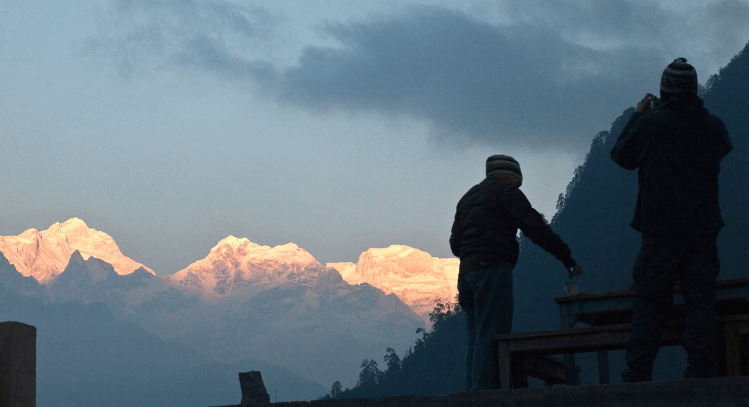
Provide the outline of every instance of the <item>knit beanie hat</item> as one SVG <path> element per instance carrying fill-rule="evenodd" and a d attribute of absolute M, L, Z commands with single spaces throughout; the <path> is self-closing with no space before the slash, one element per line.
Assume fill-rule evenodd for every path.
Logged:
<path fill-rule="evenodd" d="M 512 157 L 505 155 L 491 155 L 486 162 L 486 175 L 497 177 L 519 186 L 522 184 L 522 173 L 518 162 Z"/>
<path fill-rule="evenodd" d="M 697 74 L 695 69 L 692 65 L 688 64 L 686 58 L 677 58 L 672 63 L 667 66 L 662 75 L 660 89 L 662 99 L 665 95 L 670 96 L 682 93 L 690 93 L 697 94 L 698 89 Z"/>

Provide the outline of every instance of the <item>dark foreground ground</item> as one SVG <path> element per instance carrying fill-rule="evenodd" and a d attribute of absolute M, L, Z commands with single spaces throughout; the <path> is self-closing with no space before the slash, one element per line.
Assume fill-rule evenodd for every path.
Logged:
<path fill-rule="evenodd" d="M 623 406 L 646 407 L 749 407 L 749 375 L 739 377 L 623 384 L 570 386 L 557 386 L 549 388 L 530 388 L 514 390 L 499 390 L 472 392 L 463 392 L 445 396 L 431 397 L 400 396 L 375 399 L 323 400 L 299 402 L 270 403 L 274 407 L 441 407 L 482 407 L 486 406 L 529 407 L 616 407 Z M 238 405 L 222 407 L 240 407 Z"/>

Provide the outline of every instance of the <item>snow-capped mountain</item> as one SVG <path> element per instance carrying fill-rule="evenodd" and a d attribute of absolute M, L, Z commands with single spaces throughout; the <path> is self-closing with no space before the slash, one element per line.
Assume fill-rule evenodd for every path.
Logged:
<path fill-rule="evenodd" d="M 255 360 L 237 359 L 230 364 L 221 364 L 207 361 L 194 350 L 178 343 L 168 343 L 133 323 L 125 321 L 111 312 L 112 305 L 93 302 L 87 305 L 77 301 L 51 303 L 17 292 L 17 286 L 2 278 L 12 276 L 16 280 L 28 281 L 46 292 L 49 287 L 41 285 L 32 277 L 22 277 L 0 251 L 0 321 L 20 321 L 37 327 L 37 405 L 62 407 L 98 406 L 176 407 L 201 405 L 232 404 L 238 400 L 237 372 L 260 369 L 269 392 L 277 389 L 279 399 L 292 400 L 308 400 L 326 393 L 328 386 L 305 381 L 287 370 Z M 95 292 L 120 279 L 132 281 L 132 277 L 140 273 L 147 280 L 161 280 L 142 270 L 123 276 L 117 275 L 109 264 L 93 258 L 84 261 L 79 254 L 74 254 L 77 258 L 69 262 L 68 267 L 53 284 L 59 284 L 62 277 L 69 272 L 80 283 L 96 281 L 90 291 Z"/>
<path fill-rule="evenodd" d="M 202 299 L 193 306 L 153 313 L 143 319 L 143 327 L 169 341 L 178 341 L 195 349 L 210 360 L 226 362 L 236 359 L 238 355 L 270 362 L 293 370 L 305 378 L 323 383 L 340 380 L 352 385 L 358 371 L 360 360 L 382 354 L 389 346 L 404 352 L 414 342 L 416 328 L 425 326 L 423 321 L 395 295 L 387 295 L 368 284 L 352 285 L 344 281 L 335 269 L 323 266 L 308 252 L 292 243 L 274 247 L 259 245 L 248 240 L 229 236 L 218 243 L 205 258 L 164 279 L 172 287 Z"/>
<path fill-rule="evenodd" d="M 459 264 L 459 258 L 435 258 L 423 251 L 403 245 L 392 245 L 386 248 L 372 248 L 361 254 L 357 263 L 328 263 L 327 266 L 335 268 L 348 283 L 353 284 L 367 283 L 381 290 L 387 294 L 394 293 L 420 316 L 426 320 L 437 301 L 452 301 L 457 293 L 457 280 Z"/>
<path fill-rule="evenodd" d="M 77 218 L 72 218 L 62 223 L 55 223 L 45 230 L 29 229 L 17 236 L 0 236 L 0 250 L 19 273 L 25 276 L 31 276 L 43 284 L 48 284 L 56 278 L 67 266 L 72 254 L 77 250 L 83 259 L 87 259 L 92 256 L 105 261 L 113 266 L 116 273 L 120 275 L 130 274 L 141 267 L 149 273 L 155 275 L 151 269 L 129 258 L 122 253 L 112 237 L 105 233 L 88 227 L 85 222 Z"/>
<path fill-rule="evenodd" d="M 391 347 L 402 353 L 415 343 L 417 328 L 424 326 L 423 320 L 395 295 L 387 295 L 368 284 L 352 285 L 344 281 L 335 269 L 323 266 L 308 252 L 292 243 L 274 247 L 264 246 L 230 236 L 218 243 L 207 256 L 172 276 L 158 277 L 141 268 L 123 276 L 106 260 L 74 250 L 68 259 L 57 261 L 67 266 L 41 286 L 34 277 L 25 277 L 0 253 L 0 284 L 16 293 L 34 297 L 49 305 L 76 303 L 91 304 L 104 303 L 118 320 L 134 323 L 168 342 L 177 342 L 192 348 L 209 361 L 228 363 L 246 359 L 253 359 L 284 367 L 307 379 L 327 385 L 338 379 L 348 386 L 354 386 L 361 360 L 377 357 Z M 59 255 L 62 251 L 41 250 L 35 265 L 52 257 L 49 252 Z M 51 240 L 45 230 L 37 240 L 41 249 Z M 57 244 L 53 248 L 74 246 Z"/>
<path fill-rule="evenodd" d="M 233 236 L 228 236 L 211 249 L 208 256 L 190 265 L 185 269 L 166 277 L 166 281 L 176 288 L 197 294 L 206 299 L 228 296 L 236 291 L 293 281 L 303 276 L 310 277 L 304 270 L 321 267 L 320 263 L 308 252 L 292 243 L 273 247 L 258 245 L 245 238 L 240 239 Z"/>
<path fill-rule="evenodd" d="M 192 348 L 208 360 L 224 363 L 250 358 L 288 368 L 303 377 L 327 385 L 338 379 L 348 386 L 354 385 L 361 360 L 375 358 L 391 347 L 402 353 L 415 343 L 417 328 L 425 326 L 424 320 L 438 299 L 449 300 L 454 294 L 457 259 L 436 259 L 423 252 L 403 246 L 369 250 L 361 256 L 357 265 L 325 267 L 305 250 L 292 243 L 273 247 L 256 244 L 245 238 L 227 237 L 210 250 L 205 258 L 170 276 L 158 277 L 151 270 L 124 256 L 110 236 L 90 228 L 80 219 L 74 218 L 40 232 L 32 228 L 18 236 L 0 237 L 0 284 L 16 293 L 37 298 L 47 304 L 76 302 L 86 304 L 104 303 L 119 320 L 135 323 L 168 342 L 177 342 Z"/>

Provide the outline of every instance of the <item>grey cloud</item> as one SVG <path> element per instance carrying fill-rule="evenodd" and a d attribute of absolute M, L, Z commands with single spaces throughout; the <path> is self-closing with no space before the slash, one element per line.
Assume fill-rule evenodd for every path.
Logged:
<path fill-rule="evenodd" d="M 329 26 L 327 31 L 342 44 L 343 48 L 308 48 L 300 58 L 298 66 L 280 73 L 280 81 L 269 85 L 279 90 L 279 100 L 313 109 L 363 110 L 406 115 L 429 121 L 440 136 L 493 142 L 512 140 L 516 143 L 545 141 L 553 144 L 566 143 L 570 137 L 587 142 L 596 132 L 590 128 L 590 119 L 609 112 L 613 103 L 620 113 L 627 105 L 622 104 L 622 97 L 635 98 L 630 85 L 637 80 L 641 64 L 632 61 L 654 59 L 644 51 L 631 49 L 612 54 L 597 51 L 567 42 L 556 34 L 528 25 L 499 28 L 478 22 L 461 13 L 437 8 L 421 8 L 401 17 L 358 24 Z"/>
<path fill-rule="evenodd" d="M 664 38 L 668 23 L 673 17 L 674 10 L 667 11 L 656 2 L 636 2 L 625 0 L 531 0 L 520 2 L 506 0 L 501 2 L 501 9 L 511 15 L 513 19 L 532 25 L 549 27 L 555 31 L 574 36 L 588 36 L 591 40 L 600 39 L 609 42 L 625 42 L 658 39 Z"/>
<path fill-rule="evenodd" d="M 335 47 L 307 46 L 293 68 L 279 68 L 264 51 L 272 47 L 274 29 L 278 30 L 278 17 L 260 7 L 241 7 L 218 0 L 210 1 L 120 0 L 101 39 L 90 41 L 99 53 L 108 54 L 125 76 L 149 69 L 181 69 L 213 74 L 252 84 L 273 100 L 317 111 L 338 110 L 412 117 L 430 123 L 438 140 L 450 144 L 472 142 L 562 146 L 585 148 L 595 133 L 606 128 L 615 117 L 638 100 L 644 91 L 657 91 L 660 72 L 675 56 L 692 57 L 681 52 L 672 55 L 673 36 L 689 32 L 695 21 L 682 24 L 681 15 L 670 13 L 653 3 L 552 0 L 502 3 L 503 10 L 511 14 L 512 25 L 495 26 L 458 11 L 432 7 L 417 7 L 395 17 L 376 17 L 357 23 L 324 25 L 322 32 L 339 45 Z M 745 1 L 725 0 L 712 7 L 704 19 L 720 21 L 748 12 Z M 721 42 L 707 39 L 704 43 L 695 42 L 694 49 Z"/>
<path fill-rule="evenodd" d="M 520 2 L 509 0 L 500 0 L 495 5 L 495 14 L 505 15 L 508 19 L 535 26 L 548 27 L 565 38 L 610 49 L 622 47 L 650 48 L 672 58 L 677 54 L 695 54 L 691 61 L 697 63 L 697 67 L 713 72 L 744 46 L 749 38 L 749 0 L 714 0 L 695 2 L 682 2 L 676 7 L 677 1 L 663 2 L 628 0 L 531 0 Z"/>
<path fill-rule="evenodd" d="M 249 3 L 241 6 L 223 1 L 210 1 L 188 0 L 179 1 L 159 0 L 117 0 L 107 9 L 100 13 L 101 36 L 85 40 L 85 49 L 90 55 L 103 56 L 111 61 L 122 76 L 131 77 L 145 71 L 157 69 L 194 69 L 231 76 L 246 76 L 263 63 L 256 62 L 271 52 L 274 39 L 273 34 L 279 18 L 266 10 Z"/>
<path fill-rule="evenodd" d="M 711 43 L 715 45 L 708 51 L 713 55 L 719 55 L 727 53 L 733 55 L 746 44 L 749 36 L 749 2 L 738 0 L 726 0 L 718 2 L 706 11 L 705 18 L 709 21 L 713 21 L 717 28 L 711 32 L 705 33 L 712 37 Z"/>
<path fill-rule="evenodd" d="M 729 24 L 733 26 L 738 26 L 745 27 L 747 20 L 749 20 L 749 3 L 741 0 L 724 0 L 717 3 L 710 9 L 715 20 L 725 24 Z"/>

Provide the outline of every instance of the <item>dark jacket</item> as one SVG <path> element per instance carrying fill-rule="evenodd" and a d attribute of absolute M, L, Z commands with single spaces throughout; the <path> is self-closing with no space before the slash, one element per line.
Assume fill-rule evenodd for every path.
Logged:
<path fill-rule="evenodd" d="M 533 207 L 520 189 L 494 177 L 487 177 L 480 183 L 469 190 L 458 203 L 450 239 L 451 251 L 461 259 L 461 273 L 472 269 L 485 268 L 491 265 L 508 262 L 514 266 L 518 258 L 519 247 L 516 238 L 518 228 L 534 242 L 563 262 L 566 267 L 572 267 L 576 264 L 571 255 L 569 247 L 554 233 L 541 216 Z"/>
<path fill-rule="evenodd" d="M 648 115 L 635 112 L 623 130 L 611 152 L 611 158 L 620 166 L 629 170 L 639 169 L 638 174 L 639 189 L 634 218 L 630 225 L 639 232 L 668 236 L 693 236 L 718 232 L 724 225 L 720 212 L 718 178 L 721 159 L 733 149 L 725 124 L 716 116 L 712 115 L 704 108 L 702 99 L 695 97 L 681 97 L 677 96 L 668 101 L 655 113 Z"/>

